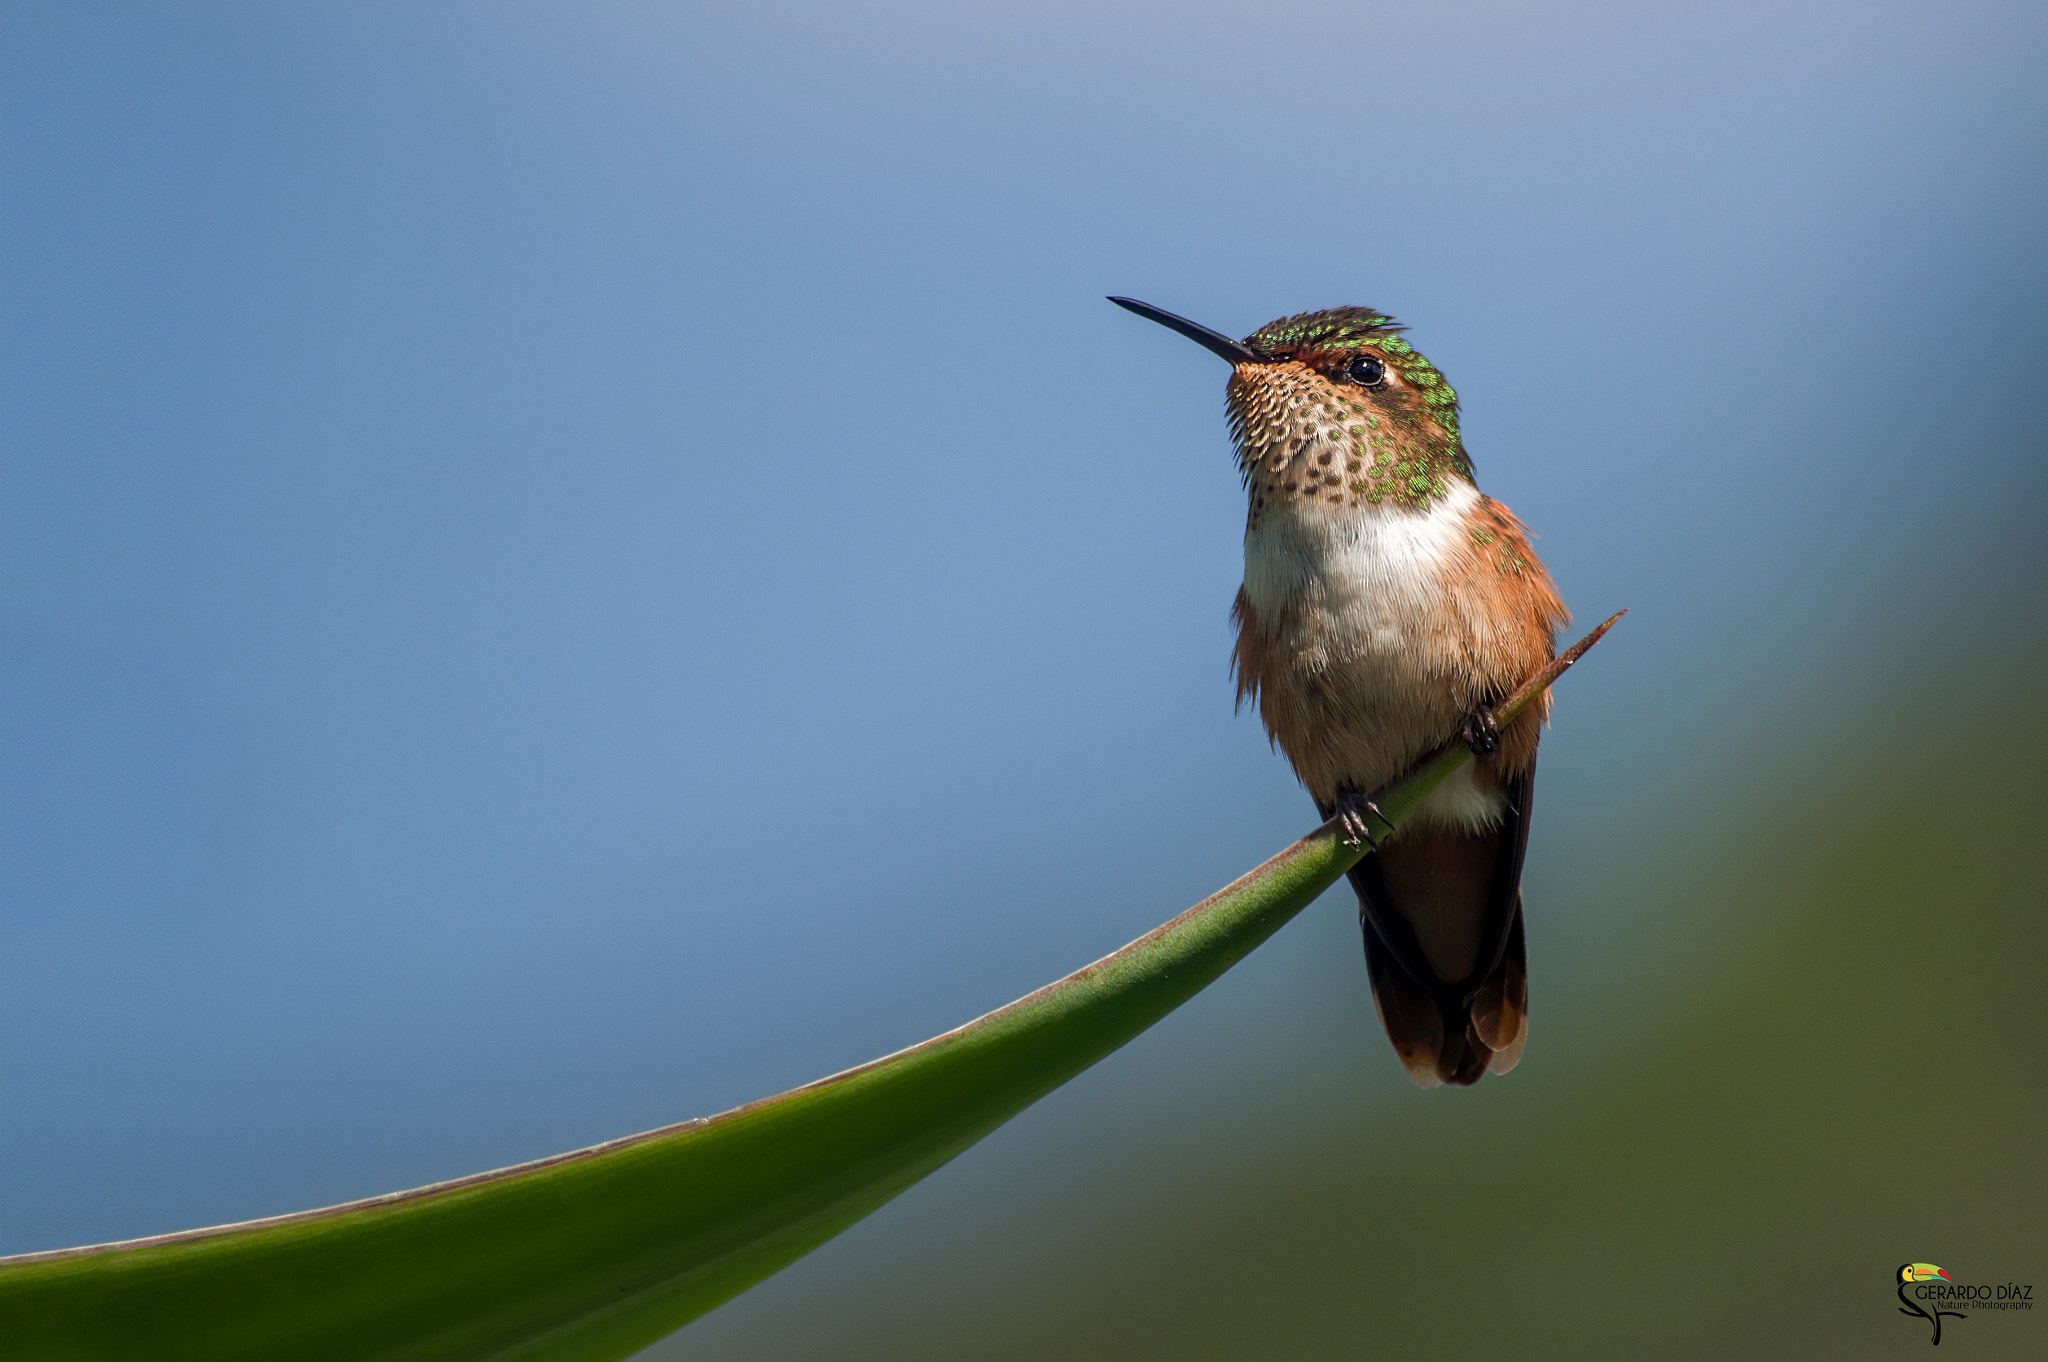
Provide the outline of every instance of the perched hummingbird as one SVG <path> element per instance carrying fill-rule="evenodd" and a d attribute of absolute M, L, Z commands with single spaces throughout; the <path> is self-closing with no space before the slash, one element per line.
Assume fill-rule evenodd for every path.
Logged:
<path fill-rule="evenodd" d="M 1109 300 L 1185 335 L 1231 362 L 1227 416 L 1248 498 L 1244 580 L 1233 609 L 1237 701 L 1256 700 L 1264 726 L 1326 818 L 1339 817 L 1354 840 L 1373 841 L 1371 796 L 1445 741 L 1463 738 L 1479 754 L 1352 869 L 1371 985 L 1380 1019 L 1407 1073 L 1419 1086 L 1467 1085 L 1516 1065 L 1526 1040 L 1527 973 L 1519 883 L 1527 840 L 1539 729 L 1549 697 L 1500 730 L 1489 707 L 1554 657 L 1554 631 L 1569 618 L 1519 519 L 1476 488 L 1452 388 L 1384 313 L 1352 306 L 1280 318 L 1239 341 L 1137 300 Z"/>

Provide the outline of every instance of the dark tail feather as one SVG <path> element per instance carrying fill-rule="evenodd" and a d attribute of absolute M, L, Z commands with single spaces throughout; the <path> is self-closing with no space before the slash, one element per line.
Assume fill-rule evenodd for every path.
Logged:
<path fill-rule="evenodd" d="M 1527 991 L 1526 950 L 1518 895 L 1509 936 L 1500 962 L 1467 1004 L 1441 994 L 1414 979 L 1400 964 L 1368 919 L 1361 923 L 1370 980 L 1379 1018 L 1411 1080 L 1424 1089 L 1443 1083 L 1468 1087 L 1489 1071 L 1503 1075 L 1519 1062 L 1527 1036 Z"/>
<path fill-rule="evenodd" d="M 1501 961 L 1473 998 L 1470 1008 L 1470 1026 L 1474 1040 L 1489 1052 L 1484 1067 L 1497 1074 L 1505 1074 L 1519 1062 L 1527 1036 L 1527 1014 L 1528 996 L 1526 954 L 1520 898 L 1518 891 L 1510 931 Z"/>
<path fill-rule="evenodd" d="M 1445 1026 L 1441 1009 L 1430 991 L 1412 979 L 1398 964 L 1369 922 L 1362 924 L 1369 977 L 1376 1009 L 1385 1031 L 1408 1075 L 1421 1088 L 1432 1088 L 1444 1080 L 1439 1071 L 1439 1057 L 1444 1048 Z M 1461 1018 L 1454 1036 L 1464 1029 Z"/>
<path fill-rule="evenodd" d="M 1528 986 L 1520 877 L 1526 847 L 1534 774 L 1533 766 L 1505 786 L 1506 812 L 1497 830 L 1467 833 L 1432 827 L 1406 829 L 1346 872 L 1359 897 L 1361 926 L 1375 1000 L 1383 1024 L 1409 1076 L 1421 1087 L 1474 1084 L 1485 1072 L 1505 1073 L 1517 1065 L 1526 1039 Z M 1467 972 L 1457 979 L 1442 978 L 1437 971 L 1442 961 Z"/>

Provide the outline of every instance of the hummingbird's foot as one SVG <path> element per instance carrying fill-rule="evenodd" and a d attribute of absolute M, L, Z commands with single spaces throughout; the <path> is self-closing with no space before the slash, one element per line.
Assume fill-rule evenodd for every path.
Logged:
<path fill-rule="evenodd" d="M 1485 758 L 1494 755 L 1499 747 L 1499 728 L 1491 706 L 1481 705 L 1467 718 L 1461 734 L 1463 740 L 1478 757 Z"/>
<path fill-rule="evenodd" d="M 1335 816 L 1343 833 L 1344 844 L 1351 846 L 1366 845 L 1376 852 L 1380 843 L 1372 830 L 1368 817 L 1376 818 L 1391 832 L 1393 824 L 1370 798 L 1353 791 L 1339 791 L 1336 802 Z"/>

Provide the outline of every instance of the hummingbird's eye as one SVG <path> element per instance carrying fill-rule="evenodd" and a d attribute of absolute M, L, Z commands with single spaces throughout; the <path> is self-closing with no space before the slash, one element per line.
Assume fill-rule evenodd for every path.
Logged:
<path fill-rule="evenodd" d="M 1359 385 L 1372 388 L 1382 385 L 1385 380 L 1385 365 L 1379 358 L 1369 355 L 1357 355 L 1350 360 L 1345 370 L 1346 377 Z"/>

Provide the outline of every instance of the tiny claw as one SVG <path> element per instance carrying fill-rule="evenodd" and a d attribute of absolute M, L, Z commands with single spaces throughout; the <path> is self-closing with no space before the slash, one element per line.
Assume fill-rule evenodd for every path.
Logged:
<path fill-rule="evenodd" d="M 1462 735 L 1464 741 L 1477 756 L 1483 758 L 1493 756 L 1499 747 L 1499 727 L 1493 710 L 1490 706 L 1481 705 L 1467 718 Z"/>
<path fill-rule="evenodd" d="M 1374 851 L 1378 851 L 1378 841 L 1371 828 L 1367 815 L 1378 818 L 1391 829 L 1391 822 L 1372 800 L 1345 793 L 1339 795 L 1337 817 L 1344 834 L 1344 844 L 1350 846 L 1366 845 Z"/>

